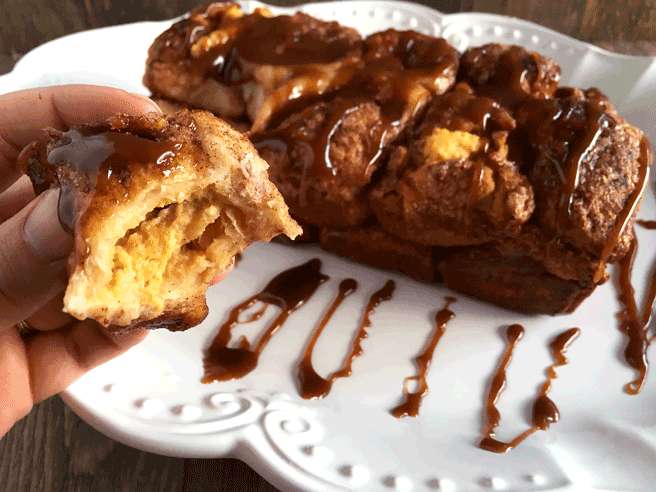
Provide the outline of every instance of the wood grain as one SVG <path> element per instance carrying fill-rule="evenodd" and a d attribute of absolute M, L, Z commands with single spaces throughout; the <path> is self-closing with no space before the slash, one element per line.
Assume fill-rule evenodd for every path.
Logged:
<path fill-rule="evenodd" d="M 0 442 L 0 490 L 13 492 L 68 491 L 120 492 L 125 491 L 163 491 L 206 492 L 236 490 L 250 492 L 267 492 L 276 490 L 245 465 L 235 460 L 183 460 L 158 456 L 128 448 L 105 437 L 81 421 L 57 398 L 39 405 Z M 421 2 L 444 12 L 479 11 L 510 15 L 533 21 L 577 38 L 623 53 L 655 55 L 655 0 L 584 0 L 580 1 L 562 0 L 450 0 L 436 1 L 426 0 Z M 8 72 L 18 59 L 32 48 L 52 39 L 80 30 L 135 21 L 167 19 L 181 14 L 200 3 L 196 0 L 143 0 L 139 2 L 108 0 L 0 0 L 0 73 Z M 295 4 L 299 2 L 272 1 L 276 4 Z"/>
<path fill-rule="evenodd" d="M 107 491 L 126 492 L 150 490 L 166 492 L 183 491 L 184 469 L 183 460 L 158 456 L 126 447 L 100 434 L 83 422 L 56 397 L 35 407 L 30 415 L 17 424 L 0 442 L 0 490 L 20 492 L 25 491 Z"/>

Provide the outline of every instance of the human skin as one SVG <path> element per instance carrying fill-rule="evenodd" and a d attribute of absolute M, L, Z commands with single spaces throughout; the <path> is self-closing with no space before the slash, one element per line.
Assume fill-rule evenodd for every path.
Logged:
<path fill-rule="evenodd" d="M 92 368 L 120 354 L 146 337 L 145 330 L 137 330 L 125 335 L 113 336 L 92 320 L 78 321 L 62 312 L 62 298 L 66 283 L 66 264 L 73 242 L 71 235 L 63 230 L 57 217 L 58 191 L 53 189 L 35 197 L 29 179 L 21 174 L 16 165 L 17 157 L 24 146 L 33 141 L 48 127 L 64 130 L 72 126 L 99 122 L 116 113 L 141 114 L 161 110 L 148 98 L 111 88 L 85 85 L 71 85 L 26 90 L 0 96 L 0 438 L 37 403 L 64 390 L 68 385 Z M 21 334 L 15 325 L 25 319 L 34 330 L 29 335 Z"/>

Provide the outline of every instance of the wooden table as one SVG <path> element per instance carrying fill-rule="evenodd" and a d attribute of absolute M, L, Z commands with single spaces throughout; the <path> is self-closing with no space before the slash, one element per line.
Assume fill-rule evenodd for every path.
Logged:
<path fill-rule="evenodd" d="M 235 460 L 187 460 L 163 457 L 135 450 L 117 443 L 95 431 L 79 419 L 59 399 L 54 398 L 39 405 L 0 442 L 0 490 L 13 492 L 60 491 L 169 491 L 202 492 L 231 490 L 250 491 L 276 490 L 245 465 Z M 508 0 L 504 1 L 476 0 L 426 0 L 422 2 L 444 12 L 481 11 L 510 15 L 534 21 L 577 38 L 623 53 L 655 55 L 655 0 L 580 0 Z M 101 0 L 0 0 L 0 10 L 4 19 L 0 24 L 0 73 L 7 72 L 20 57 L 35 46 L 54 38 L 80 30 L 134 21 L 166 19 L 180 14 L 201 2 L 192 0 L 143 0 L 139 2 Z M 298 3 L 279 1 L 271 3 L 283 4 Z"/>

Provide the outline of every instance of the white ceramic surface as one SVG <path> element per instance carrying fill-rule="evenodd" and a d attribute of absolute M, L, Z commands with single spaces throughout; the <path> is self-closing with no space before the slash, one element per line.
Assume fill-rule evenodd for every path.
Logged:
<path fill-rule="evenodd" d="M 62 397 L 85 421 L 117 440 L 148 451 L 182 457 L 238 456 L 280 489 L 327 490 L 440 490 L 444 491 L 519 490 L 655 490 L 655 393 L 654 348 L 650 350 L 651 371 L 644 392 L 631 398 L 621 388 L 634 375 L 620 359 L 625 340 L 616 327 L 614 314 L 619 308 L 611 282 L 600 288 L 571 316 L 523 316 L 459 296 L 453 307 L 456 315 L 436 351 L 429 375 L 429 391 L 418 418 L 395 420 L 387 411 L 399 401 L 403 378 L 414 371 L 412 360 L 432 328 L 431 318 L 448 292 L 440 287 L 420 284 L 398 275 L 368 268 L 333 256 L 311 246 L 295 248 L 275 244 L 250 247 L 235 272 L 208 292 L 209 316 L 202 325 L 186 333 L 153 332 L 142 345 L 80 379 Z M 334 19 L 368 33 L 389 27 L 408 28 L 446 37 L 460 49 L 492 41 L 521 44 L 556 58 L 561 63 L 564 83 L 603 88 L 626 118 L 655 136 L 655 59 L 615 55 L 524 21 L 487 14 L 445 14 L 406 2 L 359 2 L 308 4 L 302 9 L 320 18 Z M 330 278 L 304 307 L 294 314 L 266 349 L 256 370 L 241 381 L 201 385 L 201 354 L 231 305 L 260 289 L 272 275 L 312 257 L 320 257 Z M 45 44 L 25 56 L 11 74 L 0 78 L 0 92 L 43 85 L 74 82 L 100 83 L 146 93 L 141 81 L 147 46 L 170 22 L 145 22 L 79 33 Z M 571 326 L 582 327 L 582 334 L 569 351 L 570 365 L 560 368 L 551 394 L 561 410 L 563 420 L 546 432 L 539 432 L 505 457 L 478 450 L 484 391 L 504 346 L 500 328 L 514 321 L 529 328 L 508 371 L 508 387 L 499 404 L 504 418 L 498 434 L 504 439 L 527 427 L 530 402 L 550 362 L 547 345 L 554 335 Z M 353 377 L 336 381 L 332 393 L 322 401 L 303 401 L 297 396 L 292 371 L 308 335 L 341 280 L 348 276 L 358 279 L 361 288 L 344 302 L 317 345 L 315 366 L 322 375 L 336 368 L 347 349 L 364 301 L 390 277 L 398 283 L 394 300 L 382 305 L 375 315 L 363 356 L 355 362 Z M 640 293 L 655 251 L 655 232 L 638 229 L 640 244 L 636 278 Z M 655 218 L 654 178 L 640 214 L 643 218 Z M 256 334 L 260 325 L 241 327 L 236 333 Z"/>

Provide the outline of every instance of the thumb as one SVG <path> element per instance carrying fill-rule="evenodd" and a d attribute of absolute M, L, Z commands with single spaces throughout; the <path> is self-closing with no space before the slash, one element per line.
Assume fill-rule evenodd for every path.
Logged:
<path fill-rule="evenodd" d="M 73 237 L 62 228 L 57 214 L 59 190 L 47 190 L 31 202 L 17 214 L 0 225 L 0 330 L 9 327 L 33 314 L 66 286 L 66 263 L 73 244 Z"/>

